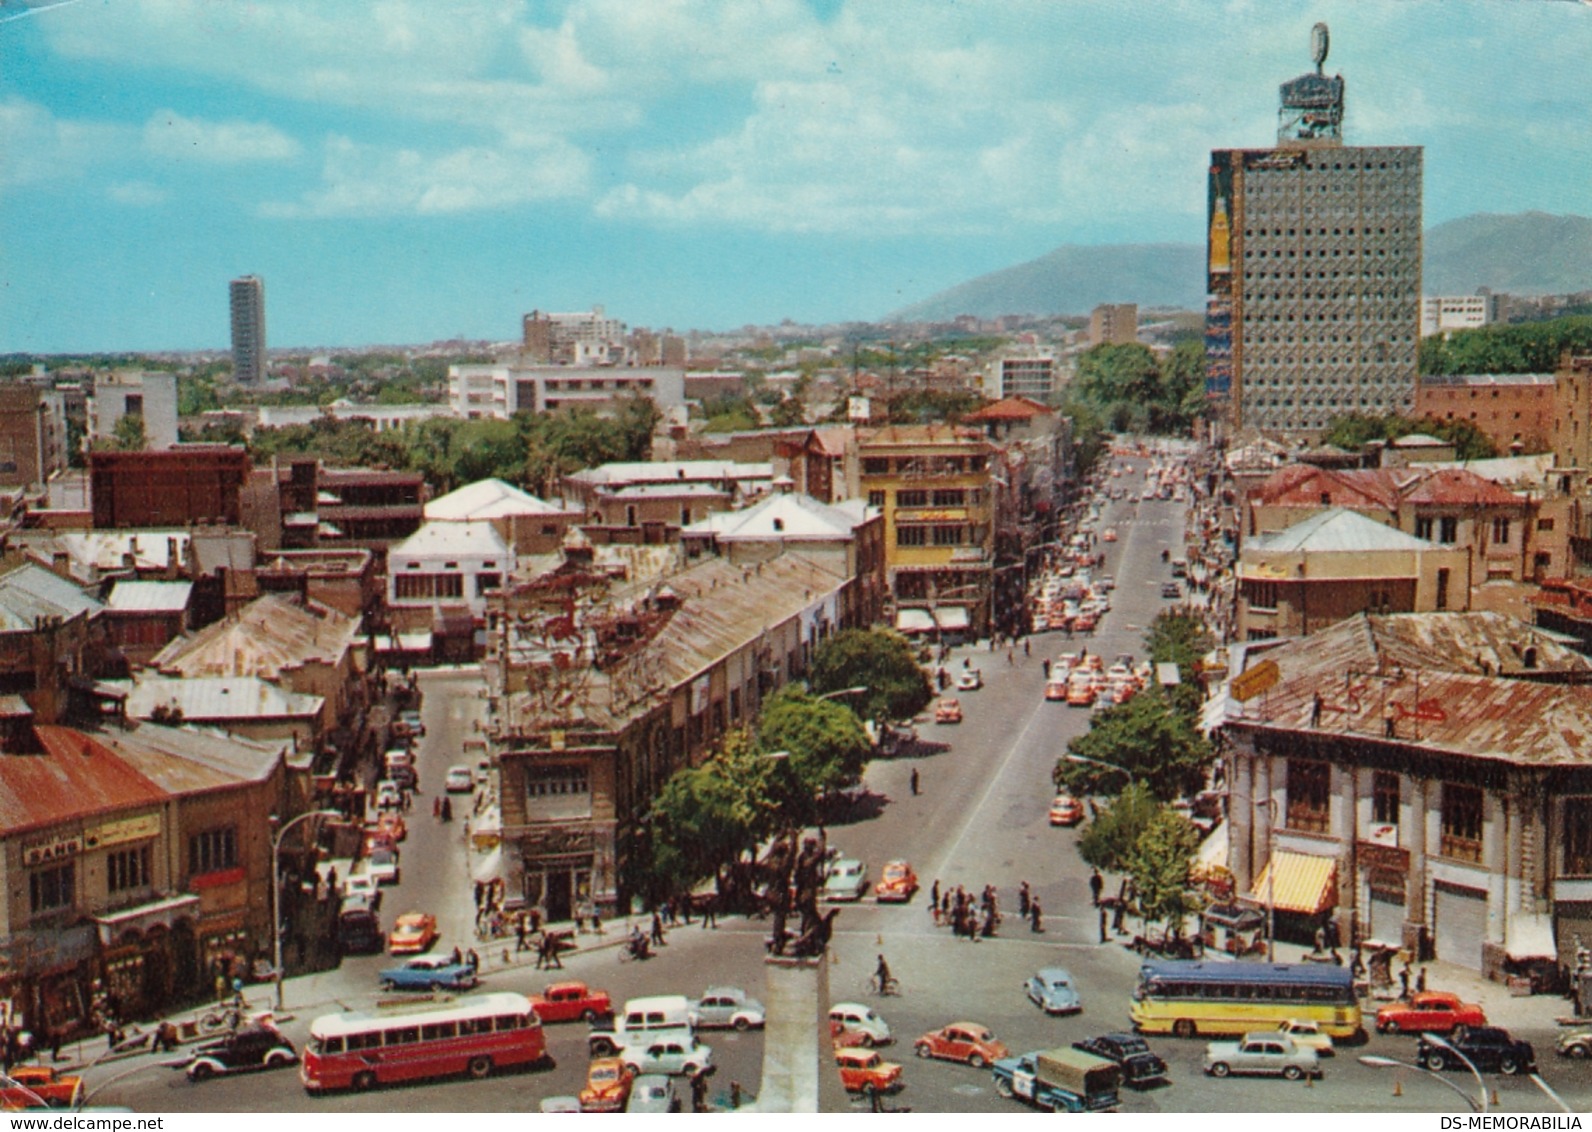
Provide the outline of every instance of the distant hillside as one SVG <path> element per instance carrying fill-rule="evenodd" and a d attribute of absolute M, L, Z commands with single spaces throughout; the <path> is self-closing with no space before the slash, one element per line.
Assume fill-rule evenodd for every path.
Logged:
<path fill-rule="evenodd" d="M 1522 295 L 1565 294 L 1592 289 L 1592 218 L 1529 212 L 1515 215 L 1478 214 L 1441 224 L 1426 231 L 1423 288 L 1427 294 L 1472 294 L 1480 287 Z"/>
<path fill-rule="evenodd" d="M 1082 314 L 1106 302 L 1135 302 L 1143 306 L 1174 306 L 1189 309 L 1204 309 L 1204 247 L 1187 244 L 1064 246 L 1034 260 L 979 277 L 886 316 L 889 321 L 940 321 L 966 314 L 990 318 L 1010 314 Z"/>
<path fill-rule="evenodd" d="M 886 316 L 891 321 L 942 321 L 966 314 L 975 316 L 1085 314 L 1102 302 L 1137 302 L 1141 307 L 1168 306 L 1201 311 L 1204 305 L 1204 246 L 1185 244 L 1138 245 L 1062 246 L 1040 258 L 973 279 Z M 1563 294 L 1592 289 L 1592 218 L 1531 212 L 1511 215 L 1477 214 L 1437 225 L 1426 232 L 1423 289 L 1427 294 L 1471 294 L 1483 286 L 1520 295 Z"/>

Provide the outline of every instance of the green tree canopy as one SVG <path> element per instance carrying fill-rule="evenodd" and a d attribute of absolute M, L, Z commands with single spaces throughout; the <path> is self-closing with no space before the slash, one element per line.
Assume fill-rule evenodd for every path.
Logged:
<path fill-rule="evenodd" d="M 911 717 L 926 707 L 934 696 L 927 677 L 917 662 L 912 647 L 904 637 L 887 629 L 850 629 L 829 638 L 816 650 L 808 684 L 815 696 L 857 687 L 866 688 L 852 703 L 857 715 L 866 719 L 902 719 Z"/>
<path fill-rule="evenodd" d="M 651 879 L 661 892 L 681 892 L 714 875 L 744 852 L 754 849 L 760 837 L 771 827 L 771 812 L 763 802 L 768 760 L 763 759 L 755 741 L 743 730 L 728 733 L 718 751 L 696 767 L 683 768 L 672 775 L 654 800 L 651 812 L 652 848 Z"/>
<path fill-rule="evenodd" d="M 1078 852 L 1086 864 L 1105 871 L 1125 871 L 1140 836 L 1160 810 L 1160 806 L 1146 786 L 1136 783 L 1125 789 L 1096 815 L 1084 829 L 1078 840 Z"/>
<path fill-rule="evenodd" d="M 1150 689 L 1096 715 L 1088 732 L 1069 741 L 1068 753 L 1096 764 L 1107 764 L 1122 771 L 1061 758 L 1052 775 L 1057 785 L 1075 793 L 1102 793 L 1102 787 L 1121 786 L 1125 779 L 1146 784 L 1155 797 L 1168 801 L 1198 792 L 1204 785 L 1206 771 L 1215 755 L 1209 743 L 1185 712 L 1179 711 L 1168 696 L 1158 689 Z"/>
<path fill-rule="evenodd" d="M 1582 353 L 1592 351 L 1592 316 L 1574 315 L 1539 322 L 1495 324 L 1422 339 L 1419 362 L 1422 374 L 1550 373 L 1556 370 L 1560 356 L 1567 351 Z"/>
<path fill-rule="evenodd" d="M 1071 402 L 1090 406 L 1103 425 L 1114 431 L 1144 431 L 1160 434 L 1186 433 L 1192 421 L 1205 410 L 1205 359 L 1202 340 L 1185 337 L 1162 360 L 1140 343 L 1097 345 L 1082 355 L 1068 395 Z"/>
<path fill-rule="evenodd" d="M 1132 880 L 1139 911 L 1147 921 L 1166 922 L 1181 929 L 1184 916 L 1195 908 L 1188 893 L 1191 858 L 1200 843 L 1198 831 L 1188 819 L 1168 807 L 1159 807 L 1140 832 L 1126 856 L 1123 867 Z"/>
<path fill-rule="evenodd" d="M 823 794 L 855 783 L 861 775 L 872 746 L 856 715 L 842 703 L 817 699 L 795 686 L 787 686 L 764 703 L 759 721 L 758 740 L 764 752 L 789 752 L 767 775 L 771 799 L 785 823 L 800 826 L 814 823 L 817 816 L 816 800 Z"/>
<path fill-rule="evenodd" d="M 1322 437 L 1323 442 L 1357 452 L 1368 442 L 1379 440 L 1390 441 L 1416 433 L 1432 435 L 1454 444 L 1457 458 L 1465 460 L 1486 459 L 1497 455 L 1496 448 L 1488 437 L 1469 420 L 1441 420 L 1431 417 L 1415 418 L 1397 414 L 1380 415 L 1351 412 L 1334 417 Z"/>

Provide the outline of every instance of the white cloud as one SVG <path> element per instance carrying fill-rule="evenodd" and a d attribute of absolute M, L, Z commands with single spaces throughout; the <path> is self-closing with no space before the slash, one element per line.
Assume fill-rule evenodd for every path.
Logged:
<path fill-rule="evenodd" d="M 13 97 L 0 102 L 0 150 L 5 156 L 0 162 L 0 188 L 67 180 L 82 176 L 95 163 L 113 159 L 129 150 L 129 132 L 113 125 L 58 118 L 45 107 L 27 100 Z"/>
<path fill-rule="evenodd" d="M 268 162 L 289 160 L 297 156 L 301 148 L 295 140 L 269 124 L 234 120 L 218 122 L 189 118 L 169 109 L 163 109 L 150 116 L 143 129 L 143 141 L 146 150 L 156 157 L 214 163 Z"/>
<path fill-rule="evenodd" d="M 167 190 L 159 186 L 143 181 L 127 181 L 113 184 L 107 187 L 106 194 L 113 202 L 133 207 L 150 207 L 164 203 L 169 197 Z"/>
<path fill-rule="evenodd" d="M 261 207 L 262 215 L 274 217 L 371 217 L 410 214 L 433 215 L 503 207 L 574 196 L 583 189 L 589 174 L 588 161 L 578 150 L 554 140 L 535 147 L 466 147 L 436 154 L 367 145 L 339 136 L 327 140 L 322 184 L 295 202 L 271 202 Z"/>

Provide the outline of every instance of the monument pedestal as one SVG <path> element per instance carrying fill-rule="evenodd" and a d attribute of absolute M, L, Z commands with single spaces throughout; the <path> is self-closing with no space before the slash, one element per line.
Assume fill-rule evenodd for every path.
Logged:
<path fill-rule="evenodd" d="M 813 1113 L 850 1111 L 850 1101 L 840 1083 L 829 1034 L 829 961 L 826 953 L 813 958 L 766 957 L 764 1060 L 757 1104 L 759 1112 Z"/>

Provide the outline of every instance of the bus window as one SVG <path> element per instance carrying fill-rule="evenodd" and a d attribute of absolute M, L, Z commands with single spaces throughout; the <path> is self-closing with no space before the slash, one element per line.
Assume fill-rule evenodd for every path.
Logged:
<path fill-rule="evenodd" d="M 376 1030 L 362 1034 L 356 1033 L 347 1035 L 347 1048 L 351 1052 L 367 1049 L 375 1049 L 380 1048 L 382 1041 L 382 1034 Z"/>
<path fill-rule="evenodd" d="M 416 1043 L 419 1039 L 419 1026 L 412 1026 L 385 1030 L 384 1035 L 384 1045 L 389 1046 Z"/>
<path fill-rule="evenodd" d="M 511 1015 L 505 1015 L 495 1017 L 495 1028 L 499 1031 L 508 1031 L 521 1028 L 521 1018 Z"/>
<path fill-rule="evenodd" d="M 453 1022 L 423 1025 L 421 1029 L 421 1038 L 425 1041 L 458 1037 L 458 1026 Z"/>
<path fill-rule="evenodd" d="M 491 1029 L 491 1018 L 465 1018 L 458 1021 L 458 1031 L 461 1036 L 467 1036 L 476 1034 L 489 1033 Z"/>

